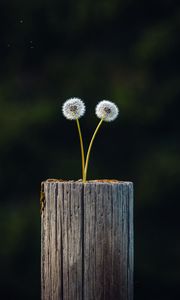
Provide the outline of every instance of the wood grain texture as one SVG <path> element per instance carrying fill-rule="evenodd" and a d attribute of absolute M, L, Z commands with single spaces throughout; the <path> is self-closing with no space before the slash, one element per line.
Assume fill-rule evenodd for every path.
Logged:
<path fill-rule="evenodd" d="M 42 300 L 129 300 L 133 300 L 133 184 L 130 182 L 116 182 L 112 183 L 90 182 L 83 184 L 80 182 L 49 182 L 47 181 L 42 184 L 42 190 L 45 195 L 45 204 L 41 216 L 41 290 Z"/>

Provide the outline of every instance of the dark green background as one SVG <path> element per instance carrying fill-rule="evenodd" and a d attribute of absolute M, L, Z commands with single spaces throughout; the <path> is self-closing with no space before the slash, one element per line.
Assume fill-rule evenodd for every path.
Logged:
<path fill-rule="evenodd" d="M 1 267 L 0 278 L 1 285 L 0 298 L 4 300 L 19 299 L 40 299 L 40 228 L 39 199 L 40 181 L 49 178 L 77 179 L 81 177 L 81 162 L 78 138 L 74 122 L 67 121 L 61 114 L 61 105 L 68 97 L 81 97 L 87 105 L 87 113 L 81 122 L 86 146 L 98 121 L 94 113 L 94 108 L 97 102 L 103 99 L 113 100 L 120 108 L 120 116 L 115 122 L 104 124 L 95 143 L 90 163 L 89 178 L 114 178 L 133 181 L 135 186 L 135 299 L 140 300 L 178 299 L 180 271 L 180 242 L 178 229 L 180 204 L 178 194 L 180 179 L 180 144 L 179 139 L 180 85 L 180 1 L 166 0 L 155 1 L 115 0 L 76 0 L 47 1 L 41 0 L 1 0 L 0 5 L 0 183 L 0 224 L 1 230 L 0 263 Z"/>

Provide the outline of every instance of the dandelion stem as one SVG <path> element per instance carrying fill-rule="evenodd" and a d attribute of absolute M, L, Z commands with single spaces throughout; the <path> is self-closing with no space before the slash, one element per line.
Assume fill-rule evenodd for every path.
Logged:
<path fill-rule="evenodd" d="M 87 153 L 85 166 L 84 171 L 84 177 L 83 181 L 85 184 L 87 177 L 87 173 L 89 161 L 91 150 L 94 140 L 99 129 L 104 119 L 103 117 L 98 124 L 93 135 L 91 140 L 89 146 Z"/>
<path fill-rule="evenodd" d="M 81 150 L 82 166 L 82 179 L 84 183 L 84 174 L 85 160 L 84 149 L 82 136 L 80 124 L 78 119 L 76 119 L 77 126 L 79 135 L 80 143 Z"/>

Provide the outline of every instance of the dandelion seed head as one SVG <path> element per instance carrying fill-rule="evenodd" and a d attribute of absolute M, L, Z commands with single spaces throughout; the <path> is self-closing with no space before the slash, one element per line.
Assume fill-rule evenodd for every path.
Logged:
<path fill-rule="evenodd" d="M 96 107 L 95 112 L 98 118 L 102 119 L 103 117 L 104 121 L 105 121 L 109 122 L 115 120 L 117 117 L 119 113 L 119 109 L 118 109 L 117 105 L 110 101 L 106 100 L 103 100 L 99 102 Z"/>
<path fill-rule="evenodd" d="M 62 109 L 63 114 L 67 119 L 72 120 L 78 119 L 84 115 L 86 109 L 85 106 L 84 102 L 81 99 L 77 98 L 70 98 L 63 104 Z"/>

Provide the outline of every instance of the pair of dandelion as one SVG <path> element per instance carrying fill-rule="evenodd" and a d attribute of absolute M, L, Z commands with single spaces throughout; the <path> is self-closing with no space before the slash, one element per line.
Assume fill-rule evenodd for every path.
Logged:
<path fill-rule="evenodd" d="M 67 119 L 76 121 L 80 140 L 81 153 L 82 163 L 82 179 L 83 183 L 85 183 L 87 179 L 87 174 L 90 155 L 92 146 L 97 133 L 103 121 L 105 121 L 109 122 L 115 120 L 118 115 L 119 111 L 117 106 L 114 103 L 107 100 L 104 100 L 98 103 L 96 107 L 95 112 L 98 118 L 100 118 L 100 121 L 97 126 L 91 139 L 87 153 L 86 160 L 85 158 L 83 141 L 80 124 L 79 119 L 80 118 L 85 114 L 86 108 L 84 103 L 81 99 L 77 98 L 71 98 L 66 101 L 63 105 L 62 110 L 63 114 Z"/>

